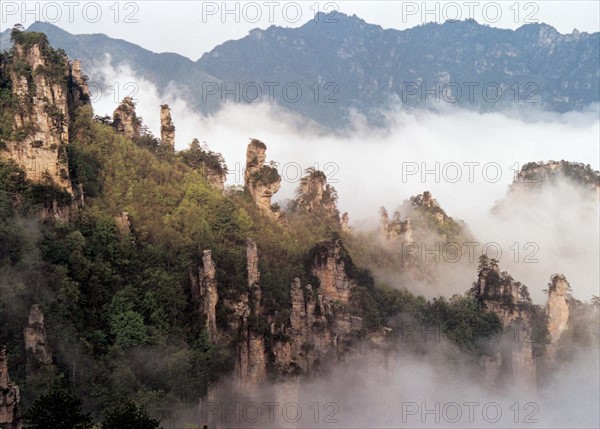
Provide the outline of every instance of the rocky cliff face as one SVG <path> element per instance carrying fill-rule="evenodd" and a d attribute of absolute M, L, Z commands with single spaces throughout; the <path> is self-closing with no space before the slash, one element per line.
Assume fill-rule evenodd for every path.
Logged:
<path fill-rule="evenodd" d="M 52 355 L 48 348 L 47 343 L 46 332 L 44 324 L 44 315 L 39 305 L 35 304 L 30 309 L 27 326 L 24 329 L 24 335 L 25 347 L 27 354 L 27 359 L 28 373 L 30 368 L 36 368 L 40 365 L 47 365 L 52 363 Z"/>
<path fill-rule="evenodd" d="M 246 162 L 246 168 L 244 173 L 245 187 L 262 213 L 271 217 L 278 217 L 279 213 L 273 210 L 271 202 L 272 196 L 280 189 L 281 183 L 281 178 L 278 173 L 276 168 L 264 164 L 266 157 L 266 145 L 259 140 L 253 139 L 247 147 Z"/>
<path fill-rule="evenodd" d="M 569 306 L 567 300 L 567 295 L 571 289 L 569 284 L 563 275 L 557 274 L 552 277 L 548 290 L 548 299 L 546 308 L 547 322 L 550 343 L 547 349 L 548 356 L 551 360 L 555 358 L 557 349 L 557 344 L 563 333 L 568 328 L 569 316 Z"/>
<path fill-rule="evenodd" d="M 236 344 L 235 376 L 241 388 L 250 388 L 266 380 L 267 368 L 267 361 L 264 332 L 260 332 L 260 325 L 259 320 L 263 317 L 262 298 L 262 291 L 259 284 L 260 278 L 258 267 L 258 252 L 256 243 L 248 238 L 246 249 L 247 258 L 248 292 L 244 293 L 236 308 L 239 323 L 238 338 Z"/>
<path fill-rule="evenodd" d="M 313 373 L 318 370 L 321 363 L 330 358 L 340 358 L 352 345 L 353 341 L 363 330 L 363 318 L 350 315 L 347 310 L 350 294 L 356 283 L 346 275 L 342 244 L 337 240 L 332 240 L 321 244 L 316 250 L 311 272 L 319 279 L 320 285 L 317 289 L 308 284 L 303 286 L 297 277 L 291 285 L 290 294 L 291 299 L 289 324 L 283 328 L 281 334 L 290 340 L 276 342 L 272 348 L 275 366 L 279 373 L 297 375 Z"/>
<path fill-rule="evenodd" d="M 136 114 L 135 104 L 130 97 L 125 97 L 121 103 L 113 113 L 113 126 L 117 132 L 124 134 L 128 138 L 140 137 L 141 123 Z"/>
<path fill-rule="evenodd" d="M 342 256 L 342 248 L 341 243 L 337 240 L 332 240 L 324 243 L 315 256 L 312 270 L 312 274 L 316 276 L 320 282 L 319 292 L 325 300 L 332 302 L 336 301 L 347 303 L 349 300 L 351 288 L 356 284 L 347 276 L 346 271 L 345 262 Z"/>
<path fill-rule="evenodd" d="M 19 407 L 20 395 L 19 388 L 10 381 L 8 370 L 8 359 L 5 347 L 0 349 L 0 427 L 8 429 L 21 429 L 20 418 L 20 412 Z"/>
<path fill-rule="evenodd" d="M 69 144 L 71 120 L 77 107 L 89 103 L 87 86 L 78 62 L 70 63 L 65 55 L 51 49 L 44 34 L 32 33 L 26 37 L 17 31 L 12 56 L 0 66 L 0 80 L 12 90 L 12 106 L 3 113 L 4 121 L 0 143 L 0 157 L 12 160 L 24 170 L 28 179 L 38 183 L 53 183 L 66 192 L 73 193 L 65 147 Z"/>
<path fill-rule="evenodd" d="M 192 298 L 199 308 L 200 313 L 204 315 L 205 319 L 204 325 L 209 335 L 210 340 L 214 342 L 218 340 L 218 332 L 216 322 L 216 306 L 219 298 L 217 289 L 216 272 L 215 264 L 212 259 L 212 252 L 209 250 L 203 250 L 202 265 L 203 266 L 199 267 L 197 276 L 193 273 L 190 274 L 192 287 Z"/>
<path fill-rule="evenodd" d="M 487 310 L 496 314 L 501 323 L 503 334 L 500 340 L 496 342 L 491 342 L 481 361 L 485 379 L 491 384 L 498 384 L 502 382 L 522 384 L 526 388 L 533 390 L 536 385 L 536 365 L 533 352 L 533 336 L 535 327 L 530 309 L 530 301 L 525 287 L 511 278 L 506 272 L 500 272 L 497 262 L 493 260 L 486 260 L 482 263 L 475 289 L 475 295 Z"/>
<path fill-rule="evenodd" d="M 275 366 L 280 373 L 293 375 L 310 374 L 318 370 L 321 363 L 329 358 L 337 358 L 344 354 L 351 346 L 354 336 L 361 332 L 363 328 L 362 318 L 350 315 L 335 301 L 310 285 L 302 286 L 300 279 L 296 278 L 291 286 L 291 307 L 289 327 L 284 330 L 285 334 L 289 337 L 289 341 L 276 343 L 272 351 L 275 358 Z"/>
<path fill-rule="evenodd" d="M 299 210 L 309 213 L 312 213 L 329 218 L 333 218 L 339 222 L 339 213 L 336 206 L 337 200 L 337 194 L 335 190 L 331 185 L 327 184 L 327 180 L 326 175 L 321 171 L 310 168 L 306 176 L 301 179 L 298 195 L 296 199 L 296 205 Z"/>
<path fill-rule="evenodd" d="M 392 220 L 390 220 L 386 209 L 382 207 L 380 211 L 380 215 L 379 234 L 383 239 L 391 241 L 398 241 L 406 243 L 413 241 L 413 230 L 409 219 L 407 217 L 403 222 L 401 219 L 401 214 L 397 211 L 395 212 Z"/>
<path fill-rule="evenodd" d="M 175 146 L 175 127 L 172 121 L 169 105 L 165 104 L 161 106 L 160 114 L 161 130 L 161 138 L 162 144 L 167 146 L 174 150 Z"/>
<path fill-rule="evenodd" d="M 303 285 L 297 277 L 290 287 L 290 317 L 281 324 L 277 314 L 266 314 L 263 303 L 263 294 L 260 284 L 259 258 L 257 244 L 248 238 L 246 248 L 248 287 L 236 301 L 223 300 L 229 315 L 227 332 L 218 332 L 219 341 L 229 341 L 236 347 L 234 373 L 239 390 L 250 392 L 267 378 L 267 368 L 272 367 L 276 375 L 307 375 L 316 372 L 323 361 L 340 357 L 351 348 L 354 340 L 364 332 L 363 318 L 351 315 L 348 309 L 352 290 L 357 284 L 346 274 L 346 259 L 342 243 L 338 240 L 331 240 L 323 243 L 315 249 L 310 271 L 319 281 L 319 286 Z M 194 301 L 201 305 L 201 311 L 207 318 L 207 329 L 216 332 L 215 311 L 218 299 L 215 277 L 215 269 L 209 251 L 204 251 L 203 264 L 197 276 L 192 276 L 192 293 Z M 375 343 L 381 335 L 373 335 Z"/>

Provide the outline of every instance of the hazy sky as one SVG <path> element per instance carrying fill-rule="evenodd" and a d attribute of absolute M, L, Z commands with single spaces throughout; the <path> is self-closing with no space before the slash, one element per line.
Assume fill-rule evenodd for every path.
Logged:
<path fill-rule="evenodd" d="M 112 37 L 124 39 L 156 52 L 174 51 L 195 60 L 225 40 L 242 38 L 254 27 L 266 28 L 270 25 L 297 27 L 314 18 L 317 11 L 331 11 L 335 9 L 347 14 L 355 14 L 370 23 L 378 24 L 385 28 L 409 28 L 429 21 L 443 22 L 449 19 L 461 19 L 472 18 L 491 26 L 506 28 L 517 28 L 527 22 L 545 22 L 555 27 L 562 33 L 571 33 L 575 27 L 580 31 L 599 32 L 600 1 L 499 1 L 495 2 L 483 1 L 339 1 L 335 2 L 291 1 L 266 1 L 227 2 L 217 1 L 146 1 L 98 2 L 76 1 L 37 2 L 3 1 L 1 6 L 3 30 L 11 27 L 16 23 L 22 23 L 26 27 L 37 20 L 53 23 L 72 33 L 104 33 Z"/>

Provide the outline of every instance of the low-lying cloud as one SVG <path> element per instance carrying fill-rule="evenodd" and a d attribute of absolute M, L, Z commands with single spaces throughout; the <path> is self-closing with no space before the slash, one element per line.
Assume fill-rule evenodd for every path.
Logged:
<path fill-rule="evenodd" d="M 490 210 L 506 193 L 520 167 L 531 161 L 565 160 L 586 163 L 598 170 L 600 130 L 597 106 L 587 111 L 562 114 L 517 110 L 484 114 L 465 110 L 407 111 L 398 105 L 383 113 L 389 125 L 385 128 L 371 128 L 357 115 L 353 129 L 343 134 L 323 134 L 318 127 L 274 106 L 225 104 L 217 114 L 207 118 L 193 111 L 175 84 L 162 95 L 150 82 L 139 79 L 127 65 L 115 69 L 103 63 L 90 73 L 93 80 L 121 84 L 135 82 L 138 113 L 155 135 L 159 135 L 159 105 L 169 103 L 176 128 L 176 149 L 185 149 L 194 137 L 206 142 L 212 150 L 222 152 L 230 169 L 227 185 L 242 185 L 246 146 L 250 138 L 258 138 L 268 145 L 268 160 L 275 160 L 285 181 L 275 200 L 292 198 L 302 170 L 314 166 L 324 171 L 339 193 L 339 208 L 349 212 L 354 229 L 375 229 L 380 205 L 393 212 L 406 199 L 428 189 L 450 216 L 464 220 L 479 243 L 497 242 L 503 251 L 500 267 L 528 285 L 535 303 L 545 303 L 543 291 L 552 272 L 563 272 L 571 283 L 574 297 L 584 300 L 599 294 L 599 260 L 598 197 L 566 182 L 544 187 L 529 199 L 507 202 L 503 211 L 492 215 Z M 361 353 L 332 369 L 331 373 L 295 387 L 294 400 L 305 414 L 298 423 L 285 423 L 285 427 L 513 427 L 594 427 L 598 422 L 598 350 L 584 350 L 579 359 L 534 394 L 515 387 L 497 391 L 484 387 L 471 377 L 476 366 L 451 345 L 440 344 L 425 357 L 399 353 L 386 358 L 378 354 Z M 445 296 L 466 291 L 476 274 L 460 265 L 452 277 L 454 285 Z M 274 399 L 284 405 L 288 387 L 274 385 L 270 396 L 263 390 L 251 399 L 255 404 Z M 109 96 L 100 97 L 93 105 L 97 114 L 111 114 L 118 104 Z M 172 424 L 176 425 L 197 420 L 200 408 Z M 467 403 L 478 403 L 471 422 Z M 222 426 L 251 426 L 250 422 L 240 421 Z M 335 409 L 334 422 L 323 421 Z M 215 405 L 236 408 L 230 401 L 220 404 Z M 455 422 L 457 407 L 457 403 L 462 414 Z M 502 416 L 494 420 L 499 406 Z M 315 420 L 315 405 L 320 412 Z"/>

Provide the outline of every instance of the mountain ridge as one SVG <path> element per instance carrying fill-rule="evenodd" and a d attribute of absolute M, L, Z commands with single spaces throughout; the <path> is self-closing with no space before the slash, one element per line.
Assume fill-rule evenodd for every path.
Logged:
<path fill-rule="evenodd" d="M 80 59 L 85 72 L 93 73 L 95 60 L 108 52 L 113 67 L 125 62 L 141 77 L 151 81 L 163 96 L 172 82 L 183 89 L 191 106 L 204 114 L 213 114 L 228 103 L 238 102 L 252 104 L 257 100 L 277 103 L 281 107 L 332 128 L 345 128 L 351 123 L 350 111 L 355 110 L 373 124 L 381 124 L 384 111 L 394 102 L 408 108 L 436 108 L 445 103 L 480 111 L 492 111 L 515 106 L 561 112 L 580 110 L 600 100 L 600 68 L 596 60 L 600 46 L 600 33 L 576 32 L 562 34 L 548 24 L 526 24 L 515 30 L 494 28 L 469 20 L 441 23 L 428 23 L 405 30 L 387 29 L 367 22 L 355 15 L 349 16 L 339 13 L 337 24 L 311 20 L 298 28 L 286 28 L 273 25 L 265 29 L 252 29 L 245 37 L 218 45 L 195 61 L 176 53 L 155 53 L 132 43 L 102 35 L 73 35 L 51 24 L 33 23 L 29 30 L 46 32 L 52 44 L 65 50 L 70 57 Z M 8 29 L 2 35 L 2 46 L 7 46 Z M 264 84 L 273 82 L 278 84 L 271 89 Z M 225 92 L 234 87 L 234 97 Z"/>

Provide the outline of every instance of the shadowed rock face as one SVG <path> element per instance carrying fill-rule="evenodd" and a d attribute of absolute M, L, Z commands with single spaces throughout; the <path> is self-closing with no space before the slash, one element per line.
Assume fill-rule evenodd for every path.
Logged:
<path fill-rule="evenodd" d="M 515 281 L 505 272 L 500 272 L 498 264 L 492 260 L 481 268 L 476 285 L 476 296 L 487 310 L 496 314 L 501 323 L 504 335 L 501 340 L 491 344 L 487 352 L 481 359 L 484 376 L 488 383 L 493 384 L 504 382 L 518 383 L 533 391 L 536 387 L 536 365 L 533 354 L 533 344 L 532 337 L 533 333 L 532 316 L 526 304 L 528 299 L 521 284 Z"/>
<path fill-rule="evenodd" d="M 121 103 L 113 113 L 113 126 L 117 132 L 121 133 L 128 138 L 140 137 L 141 123 L 136 114 L 135 104 L 130 97 L 125 97 Z"/>
<path fill-rule="evenodd" d="M 219 298 L 218 294 L 216 276 L 216 268 L 212 258 L 212 252 L 209 250 L 203 250 L 202 265 L 198 270 L 198 275 L 190 274 L 192 287 L 192 298 L 198 307 L 200 312 L 205 316 L 205 327 L 212 342 L 216 342 L 218 338 L 218 332 L 216 322 L 216 306 Z"/>
<path fill-rule="evenodd" d="M 21 429 L 20 418 L 20 412 L 19 407 L 20 395 L 19 388 L 11 382 L 8 373 L 8 359 L 5 347 L 0 348 L 0 424 L 3 429 Z"/>
<path fill-rule="evenodd" d="M 52 363 L 52 355 L 48 349 L 47 344 L 46 332 L 44 324 L 44 315 L 39 305 L 35 304 L 30 309 L 27 326 L 24 329 L 25 348 L 28 354 L 28 366 L 29 366 L 41 363 L 47 365 Z"/>
<path fill-rule="evenodd" d="M 12 59 L 0 67 L 0 75 L 10 81 L 15 104 L 11 138 L 0 145 L 0 158 L 13 160 L 25 173 L 28 179 L 38 183 L 51 181 L 64 191 L 74 194 L 69 175 L 69 169 L 65 147 L 69 144 L 71 119 L 76 108 L 89 103 L 89 98 L 87 86 L 82 75 L 79 62 L 70 63 L 66 57 L 52 50 L 42 34 L 37 43 L 30 44 L 15 42 Z"/>
<path fill-rule="evenodd" d="M 252 197 L 255 203 L 263 214 L 273 217 L 278 217 L 279 213 L 273 212 L 271 200 L 274 194 L 280 189 L 281 183 L 281 178 L 278 173 L 276 168 L 264 164 L 266 157 L 266 145 L 259 140 L 253 139 L 247 148 L 246 161 L 246 169 L 244 175 L 245 183 L 245 187 Z"/>
<path fill-rule="evenodd" d="M 258 251 L 256 243 L 248 238 L 246 248 L 247 260 L 248 292 L 244 293 L 236 308 L 239 313 L 239 327 L 236 352 L 235 373 L 238 384 L 242 389 L 250 389 L 266 380 L 267 370 L 267 360 L 264 334 L 260 332 L 251 324 L 250 315 L 255 320 L 263 315 L 262 298 L 262 291 L 259 285 L 260 275 L 258 268 Z"/>

